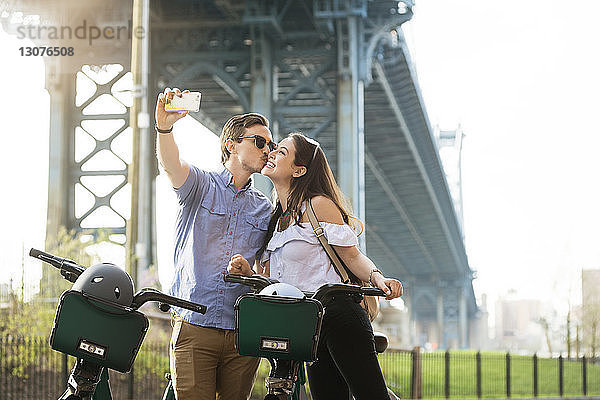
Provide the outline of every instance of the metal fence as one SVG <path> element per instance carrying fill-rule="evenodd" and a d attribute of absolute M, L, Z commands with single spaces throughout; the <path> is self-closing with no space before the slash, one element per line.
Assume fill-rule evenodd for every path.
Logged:
<path fill-rule="evenodd" d="M 410 351 L 390 350 L 379 356 L 380 363 L 388 386 L 402 398 L 510 398 L 600 396 L 600 359 L 583 357 L 575 359 L 568 359 L 561 356 L 556 358 L 546 358 L 499 353 L 467 351 L 454 351 L 422 353 L 417 349 Z"/>
<path fill-rule="evenodd" d="M 64 392 L 68 376 L 75 362 L 75 358 L 66 356 L 50 349 L 47 338 L 36 337 L 30 338 L 22 338 L 0 337 L 0 400 L 50 399 L 59 397 Z M 166 384 L 164 375 L 169 369 L 168 344 L 145 342 L 139 352 L 132 371 L 126 374 L 110 371 L 109 380 L 114 399 L 160 399 Z"/>
<path fill-rule="evenodd" d="M 600 395 L 600 360 L 582 357 L 577 359 L 555 358 L 544 358 L 497 353 L 458 351 L 423 353 L 417 349 L 406 351 L 389 349 L 379 356 L 380 364 L 389 387 L 402 398 L 510 398 L 596 396 Z M 50 349 L 47 338 L 22 338 L 0 337 L 0 400 L 47 399 L 58 398 L 64 390 L 67 378 L 75 360 Z M 166 383 L 163 375 L 169 370 L 168 343 L 145 342 L 137 356 L 132 372 L 125 374 L 110 371 L 110 385 L 115 399 L 160 399 Z M 253 400 L 264 397 L 264 378 L 268 371 L 268 363 L 263 360 L 253 390 Z"/>
<path fill-rule="evenodd" d="M 64 392 L 69 374 L 75 363 L 75 358 L 52 350 L 46 337 L 23 337 L 25 338 L 0 337 L 0 400 L 56 399 Z M 125 374 L 109 370 L 109 382 L 114 399 L 161 399 L 167 383 L 164 376 L 169 370 L 168 342 L 160 343 L 145 341 L 136 358 L 132 371 Z M 269 369 L 268 362 L 262 361 L 252 392 L 252 400 L 262 399 L 266 393 L 264 381 Z"/>

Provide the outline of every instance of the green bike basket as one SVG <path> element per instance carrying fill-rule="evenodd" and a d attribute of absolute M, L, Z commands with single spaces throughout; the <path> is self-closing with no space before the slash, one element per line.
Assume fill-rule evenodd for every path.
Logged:
<path fill-rule="evenodd" d="M 317 346 L 323 317 L 323 306 L 319 301 L 312 299 L 303 299 L 283 297 L 262 296 L 258 294 L 246 294 L 237 299 L 235 306 L 236 324 L 236 345 L 240 355 L 303 361 L 316 361 Z"/>
<path fill-rule="evenodd" d="M 120 372 L 129 372 L 144 338 L 149 325 L 148 320 L 144 314 L 118 305 L 111 305 L 93 300 L 83 295 L 79 291 L 68 290 L 61 295 L 58 306 L 50 339 L 50 344 L 53 349 Z"/>

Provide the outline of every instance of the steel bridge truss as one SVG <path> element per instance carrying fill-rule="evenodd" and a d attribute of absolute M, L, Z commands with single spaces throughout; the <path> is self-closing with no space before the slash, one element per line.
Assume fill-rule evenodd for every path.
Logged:
<path fill-rule="evenodd" d="M 399 26 L 412 17 L 413 1 L 319 0 L 312 1 L 272 0 L 248 0 L 244 5 L 230 0 L 216 0 L 212 2 L 151 1 L 151 69 L 147 97 L 150 111 L 154 106 L 155 94 L 167 87 L 189 88 L 203 92 L 201 112 L 191 115 L 217 134 L 230 115 L 253 111 L 261 112 L 270 119 L 274 136 L 280 139 L 289 132 L 299 131 L 319 141 L 342 188 L 352 202 L 354 215 L 369 222 L 360 244 L 387 274 L 407 278 L 406 298 L 413 320 L 434 324 L 427 336 L 445 346 L 466 347 L 469 320 L 476 312 L 468 261 L 435 146 L 431 144 L 430 129 Z M 127 69 L 108 63 L 100 71 L 84 67 L 75 78 L 60 75 L 59 90 L 50 93 L 53 104 L 52 131 L 69 133 L 51 136 L 51 156 L 64 161 L 51 162 L 50 179 L 49 220 L 94 234 L 108 228 L 115 243 L 123 244 L 127 212 L 118 206 L 120 198 L 129 198 L 127 179 L 129 157 L 118 143 L 128 140 L 129 131 Z M 85 86 L 95 88 L 92 95 L 84 99 Z M 99 103 L 113 111 L 93 111 Z M 258 187 L 268 192 L 269 186 L 263 180 Z"/>

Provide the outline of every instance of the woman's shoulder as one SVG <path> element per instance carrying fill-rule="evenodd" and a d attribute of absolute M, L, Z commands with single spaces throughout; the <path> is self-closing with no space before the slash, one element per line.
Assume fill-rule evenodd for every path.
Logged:
<path fill-rule="evenodd" d="M 311 198 L 311 203 L 318 220 L 322 222 L 331 223 L 340 225 L 345 224 L 340 210 L 333 200 L 325 196 L 319 195 Z"/>

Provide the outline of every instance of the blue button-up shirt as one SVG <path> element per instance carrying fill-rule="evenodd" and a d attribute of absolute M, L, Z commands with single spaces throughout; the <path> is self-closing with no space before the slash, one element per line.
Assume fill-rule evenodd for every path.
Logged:
<path fill-rule="evenodd" d="M 272 208 L 270 201 L 260 192 L 252 187 L 250 182 L 238 192 L 235 186 L 232 174 L 225 168 L 220 172 L 208 172 L 191 165 L 189 175 L 182 187 L 175 189 L 179 203 L 179 208 L 176 223 L 176 238 L 174 258 L 175 271 L 174 278 L 170 291 L 171 295 L 206 305 L 208 309 L 205 315 L 179 308 L 174 309 L 184 320 L 197 325 L 227 329 L 234 329 L 234 305 L 237 298 L 249 290 L 241 285 L 224 282 L 223 278 L 231 256 L 238 253 L 244 256 L 252 266 L 264 241 Z"/>

